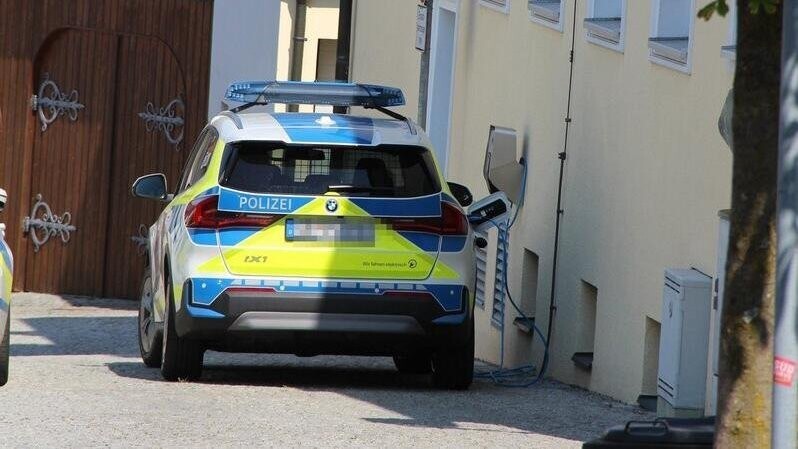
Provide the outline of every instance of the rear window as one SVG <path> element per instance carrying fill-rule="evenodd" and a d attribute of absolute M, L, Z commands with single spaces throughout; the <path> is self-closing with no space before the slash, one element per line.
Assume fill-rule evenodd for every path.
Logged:
<path fill-rule="evenodd" d="M 423 147 L 388 145 L 373 147 L 364 147 L 288 145 L 280 143 L 255 141 L 229 143 L 226 148 L 219 185 L 248 192 L 285 194 L 321 195 L 333 191 L 345 196 L 387 197 L 401 198 L 422 196 L 437 193 L 441 188 L 431 154 Z"/>

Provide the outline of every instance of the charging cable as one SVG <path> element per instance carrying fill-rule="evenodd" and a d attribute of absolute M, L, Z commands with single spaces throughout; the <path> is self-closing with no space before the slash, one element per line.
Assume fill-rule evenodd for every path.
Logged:
<path fill-rule="evenodd" d="M 491 224 L 497 228 L 499 233 L 503 233 L 503 249 L 505 256 L 502 261 L 503 275 L 503 289 L 510 303 L 521 318 L 532 325 L 534 335 L 538 335 L 544 347 L 543 362 L 535 377 L 527 381 L 517 381 L 519 377 L 531 375 L 535 370 L 535 366 L 531 364 L 513 368 L 504 368 L 505 336 L 505 329 L 504 316 L 499 324 L 500 336 L 500 355 L 498 368 L 490 371 L 475 373 L 474 377 L 490 379 L 499 386 L 510 387 L 528 387 L 540 381 L 545 374 L 548 364 L 548 344 L 547 339 L 535 323 L 525 314 L 514 300 L 510 291 L 508 280 L 508 252 L 507 243 L 510 230 L 516 221 L 525 196 L 527 173 L 527 165 L 522 161 L 524 168 L 522 182 L 522 189 L 519 202 L 516 206 L 512 219 L 508 222 L 507 227 L 503 230 L 496 221 L 490 220 Z"/>

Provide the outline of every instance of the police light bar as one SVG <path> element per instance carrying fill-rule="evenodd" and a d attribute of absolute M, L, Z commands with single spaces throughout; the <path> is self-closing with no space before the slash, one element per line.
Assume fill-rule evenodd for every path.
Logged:
<path fill-rule="evenodd" d="M 278 81 L 249 81 L 247 82 L 237 82 L 230 85 L 225 94 L 225 98 L 230 101 L 245 103 L 260 104 L 278 103 L 285 104 L 302 104 L 344 106 L 359 106 L 375 108 L 380 108 L 405 105 L 405 99 L 401 89 L 385 86 L 351 83 Z"/>

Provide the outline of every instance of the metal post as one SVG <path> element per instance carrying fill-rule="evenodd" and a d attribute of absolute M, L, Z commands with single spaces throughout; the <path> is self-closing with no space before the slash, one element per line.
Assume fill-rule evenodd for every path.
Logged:
<path fill-rule="evenodd" d="M 417 122 L 421 128 L 426 129 L 427 104 L 429 84 L 429 73 L 430 63 L 432 23 L 434 0 L 427 0 L 422 2 L 427 8 L 426 48 L 422 53 L 420 65 L 419 94 L 418 111 Z"/>
<path fill-rule="evenodd" d="M 798 386 L 795 378 L 798 373 L 798 259 L 798 190 L 798 33 L 798 0 L 785 0 L 783 8 L 783 27 L 779 154 L 778 203 L 778 241 L 774 365 L 772 415 L 772 448 L 777 449 L 793 449 L 798 447 L 798 434 L 796 428 L 798 405 Z"/>

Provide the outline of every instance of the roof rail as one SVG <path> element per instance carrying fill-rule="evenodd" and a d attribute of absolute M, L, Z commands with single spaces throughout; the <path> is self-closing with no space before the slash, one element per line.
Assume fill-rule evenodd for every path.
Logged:
<path fill-rule="evenodd" d="M 379 106 L 364 106 L 365 109 L 374 109 L 394 119 L 404 121 L 407 125 L 411 134 L 416 136 L 417 132 L 411 120 L 407 117 L 401 114 L 383 107 Z"/>
<path fill-rule="evenodd" d="M 237 113 L 234 112 L 229 110 L 224 110 L 226 111 L 222 111 L 219 115 L 226 117 L 232 120 L 238 129 L 243 129 L 243 123 L 240 117 Z"/>

